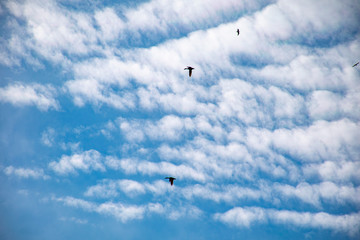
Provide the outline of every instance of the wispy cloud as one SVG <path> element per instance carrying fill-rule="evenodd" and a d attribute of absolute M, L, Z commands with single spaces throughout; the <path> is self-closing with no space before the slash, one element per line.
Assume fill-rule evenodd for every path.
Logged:
<path fill-rule="evenodd" d="M 166 175 L 175 175 L 179 177 L 187 178 L 192 179 L 199 181 L 205 181 L 206 177 L 203 173 L 198 171 L 190 166 L 183 164 L 178 165 L 168 162 L 155 162 L 142 160 L 132 159 L 119 159 L 112 157 L 107 157 L 106 164 L 109 168 L 114 169 L 122 170 L 128 174 L 134 174 L 153 175 L 157 174 Z"/>
<path fill-rule="evenodd" d="M 246 201 L 263 201 L 276 206 L 278 201 L 288 202 L 293 200 L 302 204 L 309 204 L 321 210 L 324 204 L 351 205 L 356 205 L 360 203 L 360 188 L 349 185 L 337 185 L 331 182 L 323 182 L 319 184 L 310 184 L 305 181 L 293 186 L 287 184 L 273 183 L 262 181 L 255 186 L 251 186 L 243 187 L 236 184 L 216 184 L 212 183 L 202 184 L 192 184 L 183 186 L 171 186 L 163 180 L 158 180 L 152 183 L 146 182 L 139 182 L 127 179 L 115 180 L 105 179 L 99 183 L 88 188 L 84 194 L 86 196 L 107 199 L 112 199 L 117 197 L 123 193 L 131 198 L 138 198 L 145 194 L 151 194 L 155 197 L 165 195 L 193 201 L 197 199 L 203 199 L 210 200 L 217 203 L 222 202 L 229 204 L 234 204 Z"/>
<path fill-rule="evenodd" d="M 327 161 L 320 163 L 309 164 L 302 167 L 305 175 L 309 178 L 314 177 L 312 176 L 318 177 L 323 180 L 331 181 L 336 182 L 360 182 L 360 177 L 358 171 L 360 168 L 360 163 L 357 161 L 346 161 Z"/>
<path fill-rule="evenodd" d="M 87 224 L 88 222 L 89 221 L 85 219 L 81 219 L 73 217 L 69 218 L 61 217 L 60 220 L 62 221 L 69 222 L 73 222 L 79 224 Z"/>
<path fill-rule="evenodd" d="M 0 101 L 7 102 L 19 106 L 30 106 L 34 105 L 39 109 L 43 111 L 48 111 L 46 110 L 52 109 L 59 110 L 60 106 L 58 102 L 55 98 L 57 91 L 50 85 L 30 84 L 16 83 L 0 88 Z"/>
<path fill-rule="evenodd" d="M 114 217 L 122 222 L 129 222 L 127 221 L 142 219 L 146 216 L 153 214 L 160 214 L 164 215 L 168 218 L 174 220 L 178 219 L 182 217 L 186 217 L 195 218 L 201 215 L 201 211 L 197 207 L 191 206 L 186 206 L 178 208 L 174 208 L 167 204 L 163 205 L 159 203 L 149 203 L 145 205 L 129 205 L 118 202 L 117 203 L 111 202 L 106 202 L 98 204 L 81 199 L 70 197 L 66 197 L 64 198 L 53 198 L 54 201 L 61 202 L 65 205 L 73 207 L 80 208 L 86 211 L 92 212 L 96 212 L 103 215 L 108 215 Z"/>
<path fill-rule="evenodd" d="M 250 207 L 244 208 L 238 207 L 230 210 L 224 213 L 218 213 L 214 215 L 215 219 L 231 225 L 234 225 L 240 227 L 249 227 L 250 225 L 268 222 L 279 224 L 294 225 L 299 227 L 312 228 L 320 228 L 346 232 L 350 235 L 358 234 L 359 228 L 360 213 L 340 215 L 334 215 L 323 212 L 312 213 L 308 212 L 299 212 L 284 210 L 267 209 L 255 207 Z"/>
<path fill-rule="evenodd" d="M 42 133 L 41 140 L 44 145 L 51 147 L 54 143 L 56 134 L 55 129 L 51 128 L 48 128 L 47 130 Z"/>
<path fill-rule="evenodd" d="M 70 156 L 63 155 L 58 162 L 54 161 L 50 162 L 49 165 L 50 168 L 57 173 L 62 175 L 66 175 L 70 173 L 75 173 L 79 170 L 86 172 L 93 171 L 91 170 L 105 171 L 105 167 L 103 163 L 101 154 L 95 150 L 89 150 L 78 154 L 76 153 Z"/>
<path fill-rule="evenodd" d="M 56 81 L 61 91 L 56 90 L 50 78 L 44 83 L 11 83 L 0 88 L 0 101 L 18 106 L 35 106 L 46 114 L 51 110 L 60 110 L 64 98 L 70 98 L 75 106 L 86 114 L 94 107 L 86 126 L 80 128 L 71 122 L 43 128 L 37 136 L 45 146 L 53 146 L 63 128 L 73 128 L 63 133 L 60 153 L 48 163 L 48 167 L 58 178 L 85 173 L 84 177 L 92 175 L 94 181 L 81 186 L 84 199 L 71 196 L 52 199 L 82 211 L 115 217 L 122 222 L 142 219 L 157 214 L 169 219 L 193 217 L 214 215 L 215 220 L 236 226 L 249 228 L 256 224 L 292 225 L 298 227 L 332 230 L 352 234 L 359 234 L 359 185 L 360 119 L 359 70 L 351 67 L 360 49 L 358 24 L 359 20 L 360 3 L 354 0 L 252 1 L 185 0 L 179 1 L 154 0 L 130 4 L 123 2 L 103 6 L 92 1 L 86 3 L 88 8 L 82 8 L 80 2 L 14 0 L 0 4 L 6 13 L 4 29 L 10 30 L 0 40 L 0 63 L 8 67 L 32 67 L 42 71 L 50 65 L 59 69 L 61 76 Z M 3 171 L 6 175 L 24 178 L 47 178 L 43 170 L 34 168 L 17 168 L 10 166 Z M 178 178 L 173 187 L 163 178 L 170 175 Z M 188 65 L 195 67 L 191 79 L 183 69 Z M 70 107 L 63 110 L 65 117 L 74 112 Z M 209 203 L 217 207 L 209 209 L 201 203 Z M 77 218 L 63 218 L 67 221 L 77 222 Z M 86 146 L 88 150 L 82 151 L 79 146 Z M 241 35 L 235 34 L 238 27 Z"/>
<path fill-rule="evenodd" d="M 121 191 L 128 195 L 133 196 L 140 194 L 144 194 L 145 192 L 145 187 L 144 185 L 132 180 L 125 179 L 123 180 L 112 181 L 110 180 L 104 180 L 100 183 L 94 186 L 89 187 L 85 193 L 85 196 L 93 196 L 105 198 L 110 198 L 115 197 L 119 195 L 119 191 Z"/>
<path fill-rule="evenodd" d="M 38 178 L 46 180 L 50 178 L 50 176 L 46 175 L 43 170 L 44 169 L 38 169 L 22 168 L 18 168 L 11 166 L 9 166 L 4 169 L 4 173 L 9 176 L 11 176 L 13 175 L 20 178 L 24 178 L 27 179 L 29 178 L 40 179 Z"/>

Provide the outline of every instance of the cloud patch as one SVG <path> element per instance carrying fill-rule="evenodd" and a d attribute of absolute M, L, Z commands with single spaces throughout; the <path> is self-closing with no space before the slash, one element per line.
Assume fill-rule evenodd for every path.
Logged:
<path fill-rule="evenodd" d="M 28 178 L 38 179 L 42 179 L 46 180 L 50 178 L 50 176 L 46 175 L 43 170 L 44 169 L 38 169 L 22 168 L 18 168 L 11 166 L 9 166 L 4 169 L 4 173 L 9 176 L 15 176 L 21 178 L 30 179 Z"/>
<path fill-rule="evenodd" d="M 351 236 L 359 232 L 359 226 L 360 214 L 356 213 L 341 215 L 334 215 L 323 212 L 312 213 L 308 212 L 300 212 L 284 210 L 267 209 L 256 207 L 244 207 L 246 208 L 236 207 L 224 213 L 218 213 L 214 215 L 214 219 L 225 223 L 239 227 L 249 227 L 254 224 L 260 224 L 268 222 L 278 224 L 293 225 L 298 227 L 311 228 L 320 228 L 345 232 Z"/>
<path fill-rule="evenodd" d="M 200 216 L 202 212 L 201 210 L 194 206 L 183 206 L 179 208 L 173 208 L 171 205 L 167 204 L 164 205 L 159 203 L 150 203 L 143 205 L 133 205 L 125 204 L 118 202 L 113 202 L 111 201 L 98 204 L 81 199 L 71 197 L 60 197 L 58 198 L 54 197 L 51 199 L 57 202 L 61 202 L 65 205 L 68 206 L 82 209 L 89 212 L 95 212 L 102 215 L 106 215 L 114 217 L 120 221 L 124 223 L 129 221 L 142 219 L 146 216 L 149 216 L 153 214 L 160 214 L 165 216 L 169 219 L 174 220 L 181 218 L 196 218 Z"/>
<path fill-rule="evenodd" d="M 63 155 L 57 163 L 57 161 L 53 161 L 49 163 L 49 167 L 58 174 L 63 175 L 67 175 L 71 173 L 76 173 L 80 170 L 85 172 L 89 172 L 93 170 L 100 171 L 106 171 L 101 155 L 98 151 L 94 150 L 89 150 L 81 153 L 76 153 L 70 156 Z"/>
<path fill-rule="evenodd" d="M 15 83 L 4 87 L 0 89 L 0 101 L 10 103 L 17 106 L 35 106 L 42 111 L 46 111 L 50 109 L 59 110 L 60 106 L 58 102 L 55 98 L 57 94 L 55 88 L 50 85 L 31 84 Z"/>

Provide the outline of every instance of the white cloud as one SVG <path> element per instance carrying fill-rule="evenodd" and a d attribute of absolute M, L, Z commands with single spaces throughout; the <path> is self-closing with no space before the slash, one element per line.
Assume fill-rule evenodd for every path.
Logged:
<path fill-rule="evenodd" d="M 358 123 L 355 123 L 347 119 L 342 119 L 342 120 L 330 122 L 322 121 L 315 122 L 313 125 L 306 129 L 299 128 L 292 130 L 281 129 L 275 130 L 272 137 L 274 146 L 275 147 L 292 155 L 299 158 L 304 161 L 318 161 L 322 159 L 332 160 L 341 159 L 348 159 L 359 160 L 357 153 L 359 148 L 359 144 L 356 140 L 360 138 L 360 127 Z"/>
<path fill-rule="evenodd" d="M 348 203 L 359 204 L 360 202 L 360 187 L 356 187 L 343 185 L 344 186 L 339 186 L 331 182 L 324 182 L 317 184 L 311 185 L 305 182 L 301 182 L 295 187 L 288 185 L 278 184 L 274 186 L 275 190 L 280 192 L 283 196 L 282 197 L 286 199 L 293 197 L 296 197 L 304 202 L 312 204 L 320 208 L 322 202 L 327 202 L 341 204 L 350 204 Z"/>
<path fill-rule="evenodd" d="M 31 49 L 44 58 L 55 63 L 70 64 L 66 56 L 68 54 L 83 55 L 95 48 L 93 45 L 97 39 L 95 30 L 90 17 L 81 13 L 76 13 L 60 6 L 54 1 L 41 1 L 10 1 L 6 3 L 8 9 L 16 18 L 26 23 L 24 30 L 16 29 L 13 33 L 13 37 L 25 32 L 26 38 L 21 44 L 24 47 L 25 53 L 31 55 Z"/>
<path fill-rule="evenodd" d="M 168 205 L 167 208 L 167 212 L 168 210 L 166 217 L 172 220 L 176 220 L 180 218 L 187 217 L 194 218 L 198 218 L 201 216 L 203 212 L 198 208 L 194 206 L 183 206 L 176 208 L 171 207 L 173 206 Z"/>
<path fill-rule="evenodd" d="M 74 154 L 70 156 L 63 155 L 58 162 L 54 161 L 49 163 L 49 167 L 54 171 L 59 174 L 64 175 L 71 173 L 76 173 L 78 169 L 87 172 L 91 171 L 89 170 L 105 171 L 105 167 L 103 163 L 103 158 L 99 152 L 95 150 L 89 150 L 78 154 Z"/>
<path fill-rule="evenodd" d="M 187 0 L 179 2 L 170 2 L 162 0 L 154 0 L 140 5 L 138 8 L 129 10 L 124 14 L 130 27 L 136 30 L 140 29 L 143 30 L 156 30 L 160 32 L 168 32 L 173 30 L 173 26 L 181 25 L 185 28 L 197 28 L 201 26 L 207 25 L 207 26 L 222 22 L 224 12 L 235 14 L 245 10 L 250 11 L 258 8 L 262 5 L 261 1 L 243 1 L 239 2 L 233 0 L 220 2 L 212 0 L 207 0 L 203 1 L 197 0 L 193 1 Z M 191 4 L 192 8 L 188 8 Z"/>
<path fill-rule="evenodd" d="M 56 64 L 72 77 L 64 83 L 63 90 L 72 97 L 75 105 L 81 107 L 88 103 L 97 106 L 104 105 L 142 117 L 159 114 L 149 119 L 123 117 L 109 122 L 102 134 L 106 135 L 119 130 L 124 137 L 120 151 L 121 159 L 111 156 L 102 156 L 96 149 L 64 156 L 49 164 L 49 168 L 61 175 L 80 172 L 120 170 L 127 174 L 151 177 L 174 175 L 183 187 L 169 185 L 164 179 L 152 182 L 107 179 L 87 188 L 84 196 L 113 199 L 122 194 L 132 198 L 150 193 L 155 198 L 165 194 L 178 194 L 184 200 L 206 199 L 226 205 L 250 201 L 261 201 L 286 208 L 289 200 L 294 200 L 325 211 L 320 213 L 299 212 L 252 207 L 235 208 L 223 214 L 216 214 L 215 219 L 231 224 L 248 227 L 256 223 L 272 222 L 351 232 L 358 227 L 359 214 L 337 215 L 326 213 L 334 205 L 355 205 L 359 203 L 358 171 L 360 128 L 358 73 L 350 64 L 360 50 L 359 42 L 352 32 L 357 31 L 359 3 L 350 0 L 288 1 L 242 1 L 194 0 L 176 1 L 154 0 L 139 4 L 134 8 L 117 7 L 95 8 L 82 13 L 76 12 L 55 1 L 9 1 L 5 4 L 12 15 L 13 27 L 9 39 L 1 40 L 7 47 L 1 47 L 0 62 L 8 66 L 21 65 L 22 59 L 40 68 L 43 62 Z M 153 213 L 166 215 L 169 219 L 177 219 L 183 215 L 201 216 L 201 210 L 194 206 L 175 207 L 166 202 L 137 205 L 111 202 L 98 203 L 68 197 L 57 199 L 67 205 L 102 214 L 113 216 L 123 222 L 144 217 Z M 57 93 L 50 85 L 26 85 L 18 83 L 0 89 L 0 100 L 18 105 L 33 105 L 42 110 L 60 109 L 55 97 Z M 39 178 L 43 172 L 29 169 L 16 169 L 11 166 L 5 169 L 5 174 Z M 49 129 L 42 134 L 43 144 L 50 146 L 54 143 L 54 132 Z M 195 67 L 193 76 L 189 78 L 183 68 L 188 64 Z M 237 36 L 235 31 L 239 27 L 242 35 Z M 244 181 L 248 187 L 240 186 Z M 322 45 L 325 36 L 327 44 Z M 254 15 L 250 12 L 259 9 Z M 270 183 L 279 180 L 280 184 Z"/>
<path fill-rule="evenodd" d="M 75 105 L 80 107 L 84 106 L 87 101 L 93 104 L 98 105 L 105 103 L 115 108 L 122 109 L 122 110 L 130 108 L 131 109 L 135 107 L 135 97 L 132 93 L 124 91 L 120 96 L 112 90 L 106 86 L 101 84 L 97 81 L 92 79 L 83 79 L 77 80 L 69 81 L 65 83 L 65 88 L 69 93 L 73 95 Z"/>
<path fill-rule="evenodd" d="M 263 124 L 275 117 L 283 125 L 289 125 L 292 119 L 297 119 L 302 108 L 303 100 L 300 95 L 287 92 L 289 86 L 304 87 L 303 83 L 320 86 L 339 87 L 345 76 L 345 82 L 354 82 L 354 75 L 337 69 L 338 60 L 343 66 L 348 46 L 335 47 L 333 51 L 319 50 L 318 54 L 310 51 L 305 47 L 276 43 L 280 40 L 288 39 L 294 27 L 283 26 L 280 35 L 278 26 L 274 27 L 275 22 L 273 18 L 285 19 L 288 24 L 294 25 L 298 22 L 297 15 L 289 15 L 286 10 L 293 9 L 288 3 L 280 2 L 270 5 L 253 16 L 240 18 L 237 22 L 226 23 L 204 31 L 198 31 L 180 39 L 172 40 L 150 48 L 129 50 L 122 49 L 118 51 L 106 50 L 104 56 L 73 64 L 75 79 L 67 82 L 65 87 L 73 97 L 76 105 L 82 106 L 87 102 L 98 105 L 103 103 L 122 110 L 133 109 L 138 105 L 149 111 L 160 107 L 167 111 L 185 114 L 195 114 L 199 112 L 211 112 L 216 115 L 213 104 L 204 101 L 214 96 L 208 87 L 200 86 L 209 79 L 217 78 L 222 71 L 231 76 L 243 76 L 248 78 L 247 74 L 231 62 L 233 56 L 241 58 L 248 54 L 256 60 L 261 59 L 270 65 L 262 69 L 252 71 L 251 77 L 256 80 L 273 75 L 271 82 L 281 87 L 264 88 L 255 84 L 248 86 L 234 82 L 228 83 L 236 86 L 240 96 L 232 96 L 231 91 L 219 101 L 220 112 L 228 116 L 236 111 L 236 116 L 246 123 L 253 123 L 258 120 Z M 96 12 L 95 17 L 103 28 L 113 26 L 115 30 L 100 30 L 116 34 L 112 38 L 124 27 L 137 31 L 138 27 L 148 30 L 147 24 L 151 25 L 160 21 L 167 27 L 167 21 L 162 22 L 163 16 L 171 19 L 175 16 L 164 12 L 180 11 L 171 3 L 165 10 L 161 9 L 165 2 L 158 0 L 143 4 L 138 8 L 124 13 L 128 21 L 118 18 L 114 9 L 108 8 Z M 218 14 L 217 10 L 233 12 L 233 7 L 240 8 L 253 4 L 230 1 L 221 4 L 212 2 L 211 11 L 207 5 L 201 10 L 208 9 L 207 15 Z M 183 67 L 190 63 L 196 65 L 197 82 L 184 81 Z M 234 25 L 240 25 L 246 36 L 234 39 Z M 127 91 L 127 87 L 133 80 L 136 84 L 137 96 Z M 310 14 L 305 18 L 300 19 L 302 23 L 313 24 L 314 16 Z M 352 3 L 347 2 L 342 7 L 352 13 Z M 284 70 L 278 68 L 292 60 L 291 67 Z M 322 63 L 331 56 L 330 69 Z M 110 19 L 118 24 L 104 24 Z M 332 2 L 327 10 L 339 4 Z M 307 4 L 312 7 L 319 7 L 319 4 Z M 139 12 L 144 19 L 139 21 Z M 240 89 L 245 86 L 250 92 Z M 342 22 L 336 29 L 346 24 Z M 342 49 L 337 55 L 336 49 Z M 318 75 L 317 82 L 312 81 Z M 198 3 L 198 8 L 205 3 Z M 328 76 L 335 80 L 328 81 Z M 253 99 L 264 101 L 259 103 Z M 296 1 L 296 5 L 303 6 Z M 151 20 L 145 23 L 145 19 Z M 253 5 L 258 7 L 259 3 Z M 218 61 L 222 62 L 220 67 Z"/>
<path fill-rule="evenodd" d="M 167 140 L 176 141 L 181 139 L 188 132 L 194 130 L 194 124 L 191 118 L 181 118 L 177 116 L 173 115 L 167 115 L 155 122 L 151 120 L 128 120 L 120 118 L 116 120 L 120 129 L 123 133 L 128 141 L 133 142 L 142 142 L 147 138 L 151 140 L 157 140 L 162 141 Z"/>
<path fill-rule="evenodd" d="M 310 97 L 307 103 L 310 116 L 314 119 L 317 120 L 321 119 L 326 120 L 333 120 L 344 116 L 348 116 L 354 118 L 358 120 L 360 117 L 360 113 L 357 107 L 360 103 L 360 99 L 359 94 L 356 94 L 360 91 L 356 89 L 349 89 L 345 96 L 328 91 L 321 90 L 313 92 Z"/>
<path fill-rule="evenodd" d="M 219 84 L 221 93 L 218 103 L 219 109 L 219 114 L 224 117 L 235 117 L 246 124 L 253 125 L 264 125 L 271 128 L 275 124 L 275 120 L 281 127 L 283 118 L 290 120 L 298 118 L 299 115 L 304 103 L 302 98 L 298 95 L 293 96 L 287 92 L 276 87 L 265 88 L 260 85 L 253 85 L 245 81 L 237 79 L 231 80 L 221 80 Z"/>
<path fill-rule="evenodd" d="M 126 206 L 120 203 L 107 202 L 98 204 L 81 199 L 70 197 L 63 198 L 54 198 L 55 201 L 62 202 L 68 206 L 79 208 L 91 212 L 96 212 L 100 214 L 109 215 L 114 217 L 118 219 L 123 222 L 126 222 L 130 220 L 143 218 L 144 213 L 146 208 L 143 206 L 130 205 Z"/>
<path fill-rule="evenodd" d="M 120 32 L 124 27 L 124 23 L 118 16 L 113 9 L 109 7 L 95 13 L 94 17 L 97 23 L 100 27 L 102 34 L 103 40 L 113 40 L 117 38 Z"/>
<path fill-rule="evenodd" d="M 253 224 L 259 223 L 263 223 L 268 221 L 272 223 L 296 225 L 295 226 L 310 228 L 320 228 L 346 232 L 351 235 L 358 233 L 360 224 L 360 214 L 358 213 L 339 215 L 334 215 L 323 212 L 314 213 L 306 212 L 301 212 L 282 210 L 267 209 L 256 207 L 244 207 L 246 208 L 236 207 L 224 213 L 218 213 L 214 215 L 215 219 L 228 224 L 243 227 L 248 227 Z"/>
<path fill-rule="evenodd" d="M 196 184 L 180 189 L 182 195 L 187 199 L 191 199 L 195 198 L 206 199 L 211 200 L 217 202 L 221 202 L 221 201 L 229 203 L 233 203 L 240 200 L 252 200 L 269 199 L 270 195 L 270 190 L 261 190 L 256 188 L 252 188 L 242 187 L 235 185 L 218 185 L 210 184 L 202 185 Z M 269 186 L 264 186 L 262 187 L 266 188 Z"/>
<path fill-rule="evenodd" d="M 155 196 L 171 195 L 176 194 L 176 196 L 189 200 L 202 199 L 210 200 L 218 203 L 223 202 L 233 204 L 240 201 L 247 201 L 251 200 L 260 201 L 265 201 L 276 205 L 279 200 L 286 202 L 294 199 L 301 202 L 313 205 L 318 208 L 323 208 L 323 203 L 341 205 L 358 204 L 360 201 L 360 187 L 354 187 L 350 185 L 337 185 L 331 182 L 324 182 L 312 185 L 303 181 L 295 186 L 277 183 L 272 184 L 263 180 L 262 179 L 258 185 L 249 187 L 242 187 L 235 184 L 216 184 L 212 183 L 189 185 L 182 187 L 176 185 L 171 187 L 166 180 L 158 180 L 152 183 L 146 182 L 139 182 L 132 180 L 125 179 L 119 180 L 114 180 L 106 179 L 95 185 L 90 187 L 85 191 L 85 196 L 112 199 L 119 196 L 120 192 L 132 198 L 137 197 L 149 193 Z M 173 193 L 172 189 L 176 189 Z"/>
<path fill-rule="evenodd" d="M 54 197 L 53 200 L 59 202 L 61 202 L 68 206 L 79 208 L 89 212 L 95 212 L 99 214 L 107 215 L 112 216 L 124 223 L 132 220 L 141 219 L 148 215 L 154 214 L 158 214 L 165 215 L 168 219 L 174 220 L 185 217 L 192 218 L 196 218 L 203 214 L 201 210 L 194 206 L 188 205 L 175 208 L 171 205 L 167 204 L 163 205 L 159 203 L 150 203 L 143 205 L 132 205 L 124 204 L 119 202 L 115 203 L 110 201 L 98 204 L 81 199 L 71 197 L 59 198 Z"/>
<path fill-rule="evenodd" d="M 266 217 L 265 212 L 263 209 L 255 207 L 251 208 L 242 208 L 238 207 L 230 210 L 222 214 L 218 213 L 214 215 L 215 220 L 217 220 L 233 225 L 241 227 L 248 227 L 255 222 L 262 222 L 266 221 Z"/>
<path fill-rule="evenodd" d="M 105 180 L 101 181 L 101 183 L 94 186 L 89 187 L 85 193 L 85 196 L 95 196 L 105 198 L 109 198 L 118 196 L 119 192 L 120 191 L 121 191 L 130 196 L 135 196 L 139 194 L 144 194 L 145 192 L 145 187 L 144 185 L 132 180 L 125 179 L 123 180 Z"/>
<path fill-rule="evenodd" d="M 138 206 L 130 205 L 126 206 L 120 203 L 107 202 L 99 205 L 96 210 L 97 213 L 113 216 L 123 222 L 126 222 L 130 220 L 138 219 L 142 219 L 145 213 L 146 209 L 144 206 Z"/>
<path fill-rule="evenodd" d="M 248 147 L 260 150 L 266 152 L 271 151 L 271 147 L 282 153 L 290 154 L 291 156 L 304 162 L 317 162 L 323 160 L 332 160 L 334 161 L 338 159 L 358 160 L 358 155 L 359 145 L 357 140 L 360 136 L 359 124 L 348 119 L 340 119 L 342 120 L 327 122 L 329 121 L 317 121 L 308 127 L 296 127 L 292 129 L 287 129 L 283 128 L 277 129 L 272 132 L 266 129 L 248 128 L 247 133 Z"/>
<path fill-rule="evenodd" d="M 60 220 L 62 221 L 69 222 L 73 222 L 79 224 L 87 224 L 88 222 L 89 221 L 85 219 L 81 219 L 73 217 L 69 218 L 61 217 Z"/>
<path fill-rule="evenodd" d="M 356 161 L 356 162 L 341 160 L 343 161 L 326 161 L 322 163 L 317 164 L 317 163 L 305 165 L 302 167 L 305 175 L 309 178 L 316 176 L 323 180 L 338 182 L 360 182 L 360 176 L 358 172 L 360 168 L 360 162 Z"/>
<path fill-rule="evenodd" d="M 311 33 L 315 35 L 314 37 L 324 32 L 328 32 L 332 33 L 345 25 L 349 29 L 353 29 L 358 18 L 355 12 L 359 9 L 360 5 L 355 1 L 348 0 L 341 3 L 335 0 L 328 1 L 322 0 L 315 2 L 310 0 L 289 2 L 285 0 L 281 0 L 276 4 L 297 28 L 293 30 L 300 34 L 304 32 L 307 33 Z M 343 11 L 347 13 L 349 18 L 343 19 Z M 342 11 L 337 11 L 341 9 Z"/>
<path fill-rule="evenodd" d="M 80 208 L 89 211 L 94 211 L 96 208 L 97 207 L 95 203 L 89 202 L 85 200 L 68 196 L 64 198 L 58 198 L 52 197 L 52 201 L 53 200 L 60 202 L 63 202 L 65 205 L 77 208 Z"/>
<path fill-rule="evenodd" d="M 351 235 L 355 234 L 359 232 L 360 223 L 360 214 L 356 213 L 340 215 L 334 215 L 323 212 L 315 213 L 303 212 L 299 212 L 283 210 L 273 210 L 269 212 L 269 218 L 273 221 L 277 223 L 285 224 L 289 224 L 302 227 L 313 228 L 320 228 L 333 230 L 338 231 L 343 231 Z"/>
<path fill-rule="evenodd" d="M 108 157 L 106 160 L 106 165 L 110 168 L 123 170 L 127 174 L 138 174 L 138 173 L 146 175 L 150 175 L 161 174 L 165 176 L 171 175 L 176 176 L 179 178 L 187 178 L 202 182 L 206 180 L 206 176 L 204 174 L 189 166 L 184 164 L 176 165 L 172 163 L 161 161 L 163 162 L 140 161 L 136 159 L 117 159 L 113 157 Z"/>
<path fill-rule="evenodd" d="M 37 179 L 41 178 L 45 180 L 50 178 L 49 176 L 44 173 L 43 169 L 39 169 L 21 168 L 16 168 L 12 166 L 9 166 L 4 169 L 4 173 L 9 176 L 13 175 L 18 177 L 21 178 L 27 178 L 25 179 L 32 178 Z"/>
<path fill-rule="evenodd" d="M 41 138 L 42 143 L 47 146 L 51 147 L 54 143 L 56 134 L 55 129 L 51 128 L 49 128 L 43 132 Z"/>
<path fill-rule="evenodd" d="M 43 111 L 48 111 L 46 110 L 53 109 L 57 110 L 61 107 L 56 99 L 55 100 L 56 93 L 55 89 L 51 85 L 29 84 L 16 83 L 0 89 L 0 101 L 7 102 L 19 106 L 33 105 Z"/>
<path fill-rule="evenodd" d="M 262 1 L 250 1 L 240 2 L 232 0 L 219 3 L 213 0 L 202 1 L 196 0 L 196 4 L 187 0 L 187 2 L 170 2 L 162 0 L 155 0 L 141 4 L 136 8 L 116 8 L 122 11 L 118 13 L 115 8 L 107 7 L 100 9 L 92 9 L 86 12 L 78 12 L 68 9 L 60 3 L 53 1 L 10 1 L 6 3 L 7 8 L 14 17 L 14 21 L 25 22 L 25 26 L 20 26 L 16 30 L 12 29 L 12 39 L 22 34 L 26 36 L 26 41 L 21 42 L 22 48 L 26 49 L 26 53 L 17 52 L 17 57 L 32 56 L 32 50 L 47 60 L 57 63 L 61 63 L 65 66 L 71 66 L 69 59 L 97 52 L 108 52 L 108 45 L 112 46 L 114 42 L 128 41 L 134 44 L 142 42 L 142 37 L 158 40 L 154 31 L 163 35 L 171 35 L 178 36 L 180 31 L 187 32 L 196 29 L 201 29 L 204 24 L 214 26 L 227 20 L 224 13 L 243 13 L 254 10 L 263 5 Z M 15 61 L 7 57 L 8 65 Z M 11 52 L 17 50 L 10 47 Z M 100 42 L 106 46 L 100 46 Z M 190 3 L 193 7 L 189 8 Z"/>
<path fill-rule="evenodd" d="M 207 182 L 228 180 L 231 179 L 235 181 L 241 179 L 251 181 L 261 172 L 276 178 L 283 178 L 292 181 L 296 180 L 299 176 L 297 168 L 294 164 L 283 156 L 273 152 L 265 145 L 266 151 L 259 151 L 253 147 L 251 142 L 246 141 L 242 142 L 215 142 L 207 138 L 198 136 L 184 145 L 176 146 L 171 147 L 165 144 L 158 148 L 158 152 L 160 157 L 169 161 L 185 162 L 207 176 Z M 261 145 L 261 137 L 257 144 Z"/>

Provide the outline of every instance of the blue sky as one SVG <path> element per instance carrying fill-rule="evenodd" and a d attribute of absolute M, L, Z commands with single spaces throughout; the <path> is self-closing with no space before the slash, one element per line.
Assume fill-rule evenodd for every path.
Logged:
<path fill-rule="evenodd" d="M 165 0 L 135 1 L 5 0 L 0 2 L 0 182 L 0 239 L 298 239 L 360 239 L 360 74 L 359 66 L 352 67 L 360 58 L 360 2 L 355 0 L 290 0 L 267 1 L 259 0 Z M 166 181 L 166 176 L 177 177 L 173 187 Z M 192 78 L 184 68 L 188 66 L 194 67 Z"/>

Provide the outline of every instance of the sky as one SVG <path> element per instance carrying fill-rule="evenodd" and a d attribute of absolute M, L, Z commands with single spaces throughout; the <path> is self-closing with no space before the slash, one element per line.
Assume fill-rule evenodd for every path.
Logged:
<path fill-rule="evenodd" d="M 113 1 L 85 0 L 2 0 L 0 6 L 0 237 L 5 240 L 40 239 L 287 239 L 360 239 L 360 65 L 352 67 L 360 60 L 360 2 L 356 0 L 134 0 Z M 164 177 L 176 177 L 173 187 Z M 185 69 L 188 65 L 194 68 L 191 76 Z"/>

